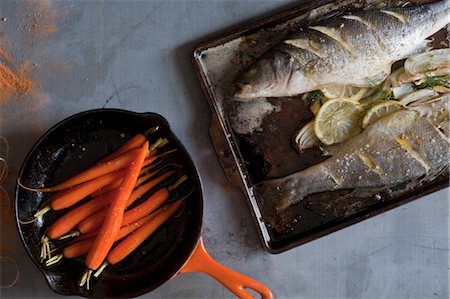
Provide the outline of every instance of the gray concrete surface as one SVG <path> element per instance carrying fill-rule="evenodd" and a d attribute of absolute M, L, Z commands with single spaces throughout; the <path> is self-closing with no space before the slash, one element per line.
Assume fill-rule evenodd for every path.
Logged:
<path fill-rule="evenodd" d="M 446 189 L 279 255 L 270 255 L 262 249 L 242 193 L 227 181 L 220 167 L 208 135 L 210 111 L 190 61 L 192 48 L 198 43 L 239 24 L 273 12 L 296 3 L 288 0 L 268 1 L 241 0 L 189 1 L 176 0 L 156 1 L 40 1 L 42 8 L 52 13 L 40 17 L 52 21 L 56 27 L 53 33 L 40 34 L 25 26 L 34 22 L 27 14 L 35 3 L 7 0 L 1 0 L 0 8 L 0 34 L 3 44 L 16 62 L 26 60 L 31 63 L 31 79 L 40 85 L 30 94 L 12 98 L 0 105 L 0 133 L 10 141 L 11 151 L 9 160 L 10 174 L 4 185 L 7 191 L 12 194 L 17 173 L 26 154 L 37 139 L 53 124 L 75 113 L 94 108 L 107 107 L 121 108 L 137 111 L 153 111 L 165 116 L 192 156 L 203 179 L 205 195 L 205 204 L 203 233 L 206 248 L 217 261 L 257 280 L 270 287 L 277 298 L 449 298 L 449 193 Z M 18 263 L 20 270 L 19 280 L 14 287 L 0 290 L 0 298 L 62 298 L 48 288 L 42 276 L 26 254 L 20 243 L 14 226 L 2 225 L 0 242 L 11 247 L 10 254 Z M 195 273 L 181 275 L 141 298 L 233 298 L 232 294 L 212 279 L 202 274 Z"/>

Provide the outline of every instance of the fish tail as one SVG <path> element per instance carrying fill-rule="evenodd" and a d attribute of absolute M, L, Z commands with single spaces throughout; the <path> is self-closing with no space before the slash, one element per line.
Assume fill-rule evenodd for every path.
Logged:
<path fill-rule="evenodd" d="M 284 178 L 264 181 L 254 186 L 254 191 L 259 201 L 263 207 L 269 211 L 274 211 L 278 213 L 283 212 L 287 208 L 293 204 L 302 200 L 303 198 L 303 193 L 297 181 L 292 180 L 289 176 Z"/>

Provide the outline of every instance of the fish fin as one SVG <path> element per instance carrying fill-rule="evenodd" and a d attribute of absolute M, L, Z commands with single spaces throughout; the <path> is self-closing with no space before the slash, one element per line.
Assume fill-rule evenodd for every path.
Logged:
<path fill-rule="evenodd" d="M 384 81 L 385 81 L 388 76 L 390 75 L 391 69 L 391 65 L 388 64 L 381 72 L 374 74 L 364 78 L 363 79 L 365 83 L 365 86 L 370 86 L 368 87 L 375 86 L 376 86 L 380 84 Z"/>

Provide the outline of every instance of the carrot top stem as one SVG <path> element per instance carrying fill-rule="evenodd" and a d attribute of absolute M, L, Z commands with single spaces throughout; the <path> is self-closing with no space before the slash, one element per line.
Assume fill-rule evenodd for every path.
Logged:
<path fill-rule="evenodd" d="M 34 214 L 34 218 L 38 218 L 42 216 L 49 211 L 52 210 L 51 206 L 49 205 L 46 206 Z"/>
<path fill-rule="evenodd" d="M 85 285 L 86 285 L 86 289 L 89 290 L 90 288 L 90 281 L 92 274 L 93 270 L 87 269 L 81 277 L 79 281 L 79 286 L 82 287 Z"/>
<path fill-rule="evenodd" d="M 46 261 L 45 264 L 46 266 L 50 266 L 55 264 L 62 260 L 63 256 L 63 254 L 60 254 L 56 255 Z"/>
<path fill-rule="evenodd" d="M 189 191 L 190 192 L 181 198 L 174 201 L 183 201 L 187 199 L 191 194 L 192 196 L 193 191 L 194 193 L 195 188 L 193 188 Z"/>
<path fill-rule="evenodd" d="M 163 166 L 162 165 L 163 160 L 160 160 L 155 163 L 151 163 L 146 165 L 142 168 L 141 175 L 140 173 L 141 176 L 146 174 L 156 168 L 157 169 Z"/>
<path fill-rule="evenodd" d="M 155 161 L 160 158 L 162 158 L 172 153 L 177 151 L 177 149 L 172 149 L 174 150 L 169 150 L 158 155 L 147 158 L 146 159 L 144 164 L 148 166 L 145 167 L 144 170 L 144 171 L 149 167 L 148 165 L 150 165 Z"/>
<path fill-rule="evenodd" d="M 33 223 L 39 219 L 40 218 L 35 217 L 33 218 L 32 219 L 27 221 L 23 221 L 19 219 L 18 220 L 19 223 L 23 225 L 25 225 Z"/>
<path fill-rule="evenodd" d="M 169 141 L 165 138 L 159 138 L 158 140 L 149 147 L 149 151 L 152 151 L 167 144 L 168 142 Z"/>
<path fill-rule="evenodd" d="M 41 245 L 40 255 L 41 261 L 45 260 L 46 258 L 50 259 L 51 257 L 51 250 L 49 242 L 49 238 L 45 235 L 44 234 L 40 241 Z"/>
<path fill-rule="evenodd" d="M 18 186 L 28 191 L 37 192 L 42 192 L 40 191 L 46 188 L 35 188 L 29 187 L 25 185 L 21 182 L 20 178 L 17 178 L 17 182 Z"/>
<path fill-rule="evenodd" d="M 104 262 L 103 263 L 94 274 L 94 277 L 97 278 L 100 276 L 100 275 L 105 269 L 109 264 L 106 261 Z"/>
<path fill-rule="evenodd" d="M 69 232 L 69 233 L 58 238 L 60 240 L 64 240 L 66 239 L 75 237 L 80 236 L 81 233 L 78 231 L 73 231 Z"/>
<path fill-rule="evenodd" d="M 144 132 L 144 136 L 148 136 L 154 133 L 159 130 L 160 127 L 158 126 L 154 126 L 156 127 L 152 127 L 148 129 L 148 130 Z"/>
<path fill-rule="evenodd" d="M 175 189 L 185 181 L 187 180 L 187 176 L 185 175 L 184 175 L 181 177 L 175 182 L 167 188 L 169 192 L 173 191 Z"/>
<path fill-rule="evenodd" d="M 160 158 L 172 153 L 177 151 L 177 149 L 171 149 L 173 150 L 169 150 L 153 157 L 156 161 L 157 158 Z"/>

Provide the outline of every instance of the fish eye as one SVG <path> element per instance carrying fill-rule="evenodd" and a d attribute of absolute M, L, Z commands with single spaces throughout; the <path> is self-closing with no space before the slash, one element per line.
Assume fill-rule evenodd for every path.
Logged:
<path fill-rule="evenodd" d="M 250 69 L 248 73 L 248 75 L 253 76 L 257 75 L 257 71 L 254 67 L 253 69 Z"/>

